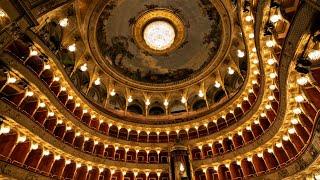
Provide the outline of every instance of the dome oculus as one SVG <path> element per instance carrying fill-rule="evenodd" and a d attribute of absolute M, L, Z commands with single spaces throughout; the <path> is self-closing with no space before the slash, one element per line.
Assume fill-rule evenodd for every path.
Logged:
<path fill-rule="evenodd" d="M 175 38 L 175 31 L 171 24 L 165 21 L 154 21 L 147 25 L 145 29 L 144 28 L 143 36 L 146 43 L 149 47 L 155 50 L 164 50 L 171 47 L 171 46 L 174 42 Z"/>

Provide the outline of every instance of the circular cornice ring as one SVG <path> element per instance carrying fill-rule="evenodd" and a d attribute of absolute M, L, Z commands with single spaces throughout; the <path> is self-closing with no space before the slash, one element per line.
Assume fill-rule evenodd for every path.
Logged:
<path fill-rule="evenodd" d="M 219 49 L 217 53 L 211 62 L 200 72 L 196 73 L 188 78 L 183 80 L 171 83 L 156 84 L 139 82 L 134 80 L 119 73 L 114 70 L 108 63 L 105 59 L 100 52 L 99 46 L 97 40 L 97 29 L 96 29 L 100 15 L 108 4 L 105 0 L 100 0 L 96 5 L 91 14 L 89 21 L 86 21 L 88 29 L 87 39 L 88 47 L 91 54 L 93 58 L 106 74 L 107 74 L 115 80 L 115 82 L 125 85 L 129 88 L 138 90 L 147 91 L 153 92 L 172 91 L 180 90 L 198 83 L 209 76 L 221 63 L 227 55 L 232 41 L 232 15 L 228 5 L 223 0 L 211 1 L 213 5 L 217 10 L 221 18 L 222 26 L 222 38 L 221 43 Z"/>

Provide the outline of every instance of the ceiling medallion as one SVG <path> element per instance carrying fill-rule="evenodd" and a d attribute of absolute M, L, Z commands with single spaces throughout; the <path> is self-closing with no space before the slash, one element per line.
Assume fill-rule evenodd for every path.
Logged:
<path fill-rule="evenodd" d="M 177 49 L 183 43 L 185 36 L 185 27 L 181 19 L 175 14 L 171 11 L 167 9 L 154 9 L 143 13 L 137 20 L 133 27 L 133 35 L 136 42 L 139 47 L 144 50 L 151 54 L 156 55 L 165 55 Z"/>

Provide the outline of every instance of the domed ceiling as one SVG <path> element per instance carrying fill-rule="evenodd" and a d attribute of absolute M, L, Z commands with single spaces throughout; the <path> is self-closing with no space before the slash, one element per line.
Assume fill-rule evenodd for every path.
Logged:
<path fill-rule="evenodd" d="M 138 1 L 134 3 L 129 0 L 123 1 L 110 1 L 104 8 L 99 18 L 96 30 L 96 38 L 101 54 L 104 58 L 105 63 L 120 74 L 128 77 L 132 80 L 149 83 L 171 83 L 189 78 L 200 72 L 204 68 L 213 60 L 220 46 L 222 35 L 222 25 L 220 16 L 213 4 L 208 1 L 190 1 L 186 0 L 174 1 Z M 137 31 L 143 31 L 147 24 L 160 19 L 172 23 L 176 33 L 175 41 L 179 40 L 182 41 L 174 46 L 176 46 L 172 51 L 166 50 L 157 54 L 157 51 L 151 52 L 141 47 L 139 42 L 133 33 L 135 26 L 140 26 Z M 175 24 L 172 16 L 176 16 L 181 22 L 181 24 Z M 154 13 L 153 17 L 149 17 L 150 13 Z M 141 22 L 140 18 L 148 19 Z"/>

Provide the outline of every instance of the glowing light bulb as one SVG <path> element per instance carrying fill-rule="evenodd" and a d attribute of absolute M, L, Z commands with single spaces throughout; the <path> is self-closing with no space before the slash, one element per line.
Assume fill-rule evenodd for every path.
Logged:
<path fill-rule="evenodd" d="M 66 87 L 61 87 L 60 90 L 62 91 L 66 91 Z"/>
<path fill-rule="evenodd" d="M 302 112 L 303 111 L 299 108 L 294 108 L 293 111 L 294 114 L 301 114 Z"/>
<path fill-rule="evenodd" d="M 288 131 L 289 134 L 294 134 L 296 132 L 295 128 L 290 128 Z"/>
<path fill-rule="evenodd" d="M 253 64 L 259 64 L 259 60 L 258 59 L 254 59 L 253 62 Z"/>
<path fill-rule="evenodd" d="M 96 84 L 97 86 L 101 84 L 101 82 L 100 78 L 97 78 L 94 82 L 95 86 Z"/>
<path fill-rule="evenodd" d="M 60 77 L 55 76 L 53 79 L 53 81 L 57 81 L 55 82 L 60 81 Z"/>
<path fill-rule="evenodd" d="M 133 100 L 132 96 L 129 96 L 127 100 L 130 104 Z"/>
<path fill-rule="evenodd" d="M 281 16 L 279 15 L 273 15 L 270 17 L 270 21 L 273 23 L 274 23 L 278 22 L 281 18 Z"/>
<path fill-rule="evenodd" d="M 299 95 L 295 96 L 295 101 L 299 103 L 303 102 L 304 101 L 304 97 L 302 95 Z"/>
<path fill-rule="evenodd" d="M 35 94 L 31 91 L 27 91 L 25 95 L 28 97 L 30 97 L 34 95 Z"/>
<path fill-rule="evenodd" d="M 263 156 L 263 153 L 259 153 L 256 155 L 260 158 L 264 157 Z"/>
<path fill-rule="evenodd" d="M 32 56 L 37 56 L 39 54 L 38 51 L 32 49 L 30 52 L 29 56 L 31 57 Z"/>
<path fill-rule="evenodd" d="M 0 9 L 0 17 L 2 18 L 7 16 L 6 12 L 2 9 Z"/>
<path fill-rule="evenodd" d="M 84 63 L 81 67 L 80 65 L 80 70 L 83 72 L 87 71 L 88 67 L 87 68 L 87 63 Z"/>
<path fill-rule="evenodd" d="M 113 88 L 112 91 L 110 93 L 111 96 L 115 96 L 116 94 L 115 90 Z"/>
<path fill-rule="evenodd" d="M 252 157 L 247 157 L 247 160 L 250 162 L 252 162 Z"/>
<path fill-rule="evenodd" d="M 269 88 L 271 90 L 275 90 L 276 89 L 276 85 L 270 85 Z"/>
<path fill-rule="evenodd" d="M 52 117 L 56 114 L 53 112 L 49 112 L 48 115 L 50 117 Z"/>
<path fill-rule="evenodd" d="M 66 27 L 68 24 L 68 18 L 64 18 L 59 21 L 59 25 L 62 27 Z"/>
<path fill-rule="evenodd" d="M 228 68 L 228 74 L 232 75 L 236 72 L 235 71 L 233 68 L 229 67 Z"/>
<path fill-rule="evenodd" d="M 44 150 L 43 153 L 44 156 L 48 156 L 50 153 L 50 151 L 48 150 Z"/>
<path fill-rule="evenodd" d="M 269 40 L 266 42 L 266 46 L 270 48 L 276 45 L 275 41 L 271 40 Z"/>
<path fill-rule="evenodd" d="M 292 119 L 291 120 L 291 124 L 295 125 L 298 124 L 299 124 L 299 123 L 298 119 L 294 118 Z"/>
<path fill-rule="evenodd" d="M 47 105 L 45 103 L 41 102 L 41 104 L 40 102 L 38 106 L 42 108 L 43 108 Z"/>
<path fill-rule="evenodd" d="M 182 163 L 180 163 L 180 167 L 179 168 L 182 173 L 183 171 L 184 173 L 185 169 Z"/>
<path fill-rule="evenodd" d="M 16 82 L 18 80 L 14 77 L 10 77 L 7 79 L 7 83 L 12 84 Z"/>
<path fill-rule="evenodd" d="M 277 142 L 279 143 L 276 143 L 276 147 L 281 148 L 282 147 L 282 143 L 281 142 Z"/>
<path fill-rule="evenodd" d="M 204 98 L 204 94 L 202 90 L 199 90 L 198 96 L 202 98 L 203 96 Z"/>
<path fill-rule="evenodd" d="M 253 20 L 253 17 L 250 15 L 249 15 L 245 17 L 245 19 L 248 23 L 249 22 Z"/>
<path fill-rule="evenodd" d="M 65 164 L 66 162 L 66 166 L 67 165 L 71 164 L 71 160 L 66 160 Z"/>
<path fill-rule="evenodd" d="M 288 141 L 289 140 L 289 136 L 285 135 L 284 134 L 283 139 L 284 141 Z"/>
<path fill-rule="evenodd" d="M 237 51 L 237 55 L 239 58 L 243 58 L 245 55 L 244 51 L 239 50 Z"/>
<path fill-rule="evenodd" d="M 249 36 L 250 39 L 253 39 L 254 37 L 254 33 L 250 33 Z"/>
<path fill-rule="evenodd" d="M 260 74 L 259 70 L 255 70 L 253 71 L 254 75 L 256 75 Z"/>
<path fill-rule="evenodd" d="M 37 148 L 39 147 L 37 143 L 32 143 L 31 148 L 33 150 L 39 149 Z"/>
<path fill-rule="evenodd" d="M 73 44 L 68 46 L 68 50 L 71 52 L 75 52 L 76 51 L 76 47 L 75 43 Z"/>
<path fill-rule="evenodd" d="M 303 76 L 304 77 L 301 77 L 297 79 L 297 83 L 302 86 L 306 85 L 308 82 L 308 78 Z"/>
<path fill-rule="evenodd" d="M 311 50 L 313 51 L 309 52 L 308 57 L 311 59 L 309 60 L 315 61 L 320 59 L 320 50 Z"/>
<path fill-rule="evenodd" d="M 183 96 L 181 99 L 181 103 L 185 104 L 187 101 L 187 99 Z"/>
<path fill-rule="evenodd" d="M 273 96 L 268 96 L 268 100 L 271 101 L 275 99 L 275 97 Z"/>
<path fill-rule="evenodd" d="M 45 66 L 44 64 L 43 70 L 48 70 L 52 67 L 48 64 L 46 64 Z"/>
<path fill-rule="evenodd" d="M 221 86 L 221 84 L 217 81 L 216 80 L 214 85 L 216 88 L 220 88 Z"/>
<path fill-rule="evenodd" d="M 165 105 L 163 106 L 168 106 L 169 104 L 168 100 L 166 98 L 163 104 Z"/>
<path fill-rule="evenodd" d="M 145 105 L 149 106 L 151 104 L 150 99 L 146 99 L 145 104 Z"/>
<path fill-rule="evenodd" d="M 277 74 L 275 73 L 270 73 L 269 77 L 272 79 L 275 79 L 277 76 Z"/>
<path fill-rule="evenodd" d="M 268 153 L 273 153 L 274 152 L 272 148 L 269 148 L 267 149 Z"/>

